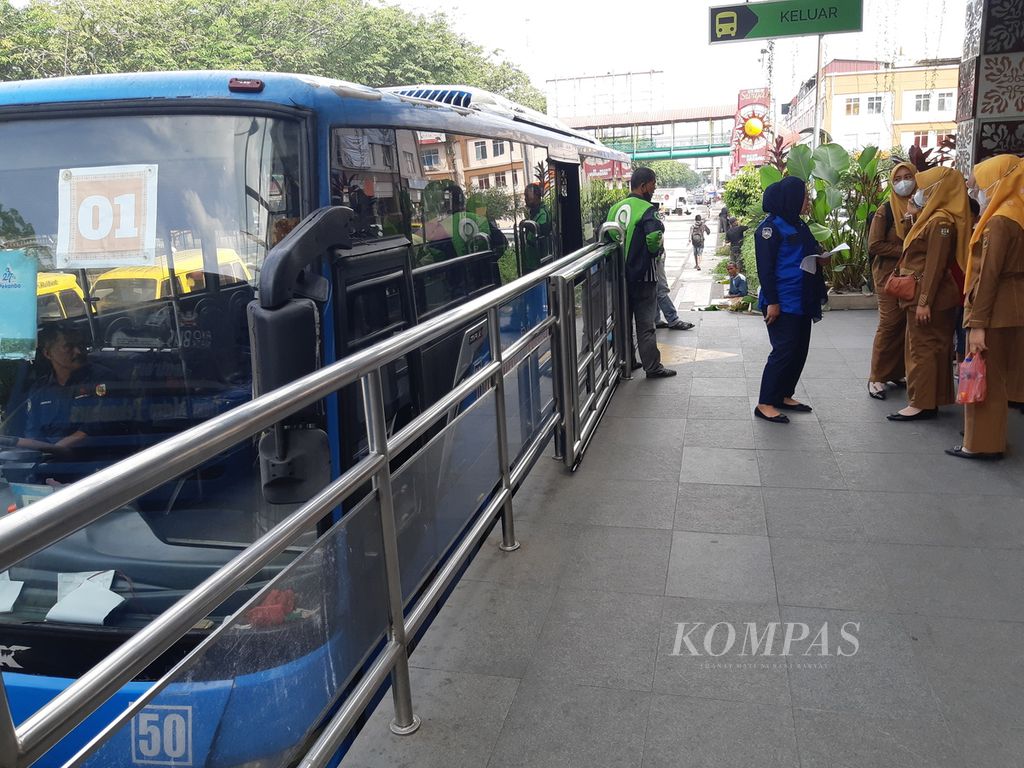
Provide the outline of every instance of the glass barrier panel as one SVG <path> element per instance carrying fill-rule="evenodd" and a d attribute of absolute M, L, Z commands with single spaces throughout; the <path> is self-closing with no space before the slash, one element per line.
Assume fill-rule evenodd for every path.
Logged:
<path fill-rule="evenodd" d="M 379 504 L 372 496 L 347 515 L 240 610 L 174 672 L 172 682 L 82 764 L 90 768 L 121 768 L 126 765 L 202 766 L 212 768 L 246 765 L 286 765 L 344 690 L 353 682 L 388 629 L 387 594 Z M 135 697 L 123 690 L 118 695 L 122 709 Z"/>
<path fill-rule="evenodd" d="M 403 597 L 408 602 L 491 495 L 500 480 L 497 447 L 495 392 L 489 390 L 458 415 L 414 457 L 403 465 L 393 476 L 392 481 L 398 538 Z"/>
<path fill-rule="evenodd" d="M 508 303 L 499 308 L 500 327 L 503 350 L 508 348 L 548 316 L 548 295 L 546 283 L 540 283 L 524 292 Z"/>
<path fill-rule="evenodd" d="M 550 337 L 546 334 L 538 338 L 533 349 L 528 351 L 515 367 L 505 375 L 506 416 L 508 443 L 508 454 L 513 466 L 518 462 L 524 449 L 537 434 L 554 409 L 553 394 L 553 375 Z"/>

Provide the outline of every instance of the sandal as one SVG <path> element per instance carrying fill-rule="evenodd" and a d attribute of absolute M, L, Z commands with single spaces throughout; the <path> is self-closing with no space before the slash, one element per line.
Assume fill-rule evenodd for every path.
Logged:
<path fill-rule="evenodd" d="M 877 390 L 872 388 L 872 384 L 877 384 L 880 382 L 868 382 L 868 393 L 871 398 L 879 400 L 886 400 L 887 395 L 884 383 L 881 383 L 881 389 Z"/>

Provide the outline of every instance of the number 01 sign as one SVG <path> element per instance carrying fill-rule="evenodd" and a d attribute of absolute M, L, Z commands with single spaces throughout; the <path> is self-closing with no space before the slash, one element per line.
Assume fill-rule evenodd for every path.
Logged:
<path fill-rule="evenodd" d="M 158 165 L 124 165 L 60 170 L 59 182 L 59 213 L 56 264 L 57 269 L 77 269 L 153 265 L 155 261 Z"/>

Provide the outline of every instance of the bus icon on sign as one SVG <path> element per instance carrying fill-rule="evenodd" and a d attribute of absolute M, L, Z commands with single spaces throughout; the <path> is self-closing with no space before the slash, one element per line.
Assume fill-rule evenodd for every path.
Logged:
<path fill-rule="evenodd" d="M 734 37 L 737 33 L 738 20 L 736 12 L 730 11 L 725 11 L 716 14 L 716 35 L 718 38 L 727 37 Z"/>

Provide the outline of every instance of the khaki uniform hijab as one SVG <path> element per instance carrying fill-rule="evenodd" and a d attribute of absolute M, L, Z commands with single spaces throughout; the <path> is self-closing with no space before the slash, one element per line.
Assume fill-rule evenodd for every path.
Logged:
<path fill-rule="evenodd" d="M 908 231 L 908 222 L 904 219 L 907 213 L 909 198 L 897 195 L 893 188 L 897 172 L 903 169 L 908 170 L 912 175 L 916 175 L 917 171 L 916 167 L 907 162 L 902 162 L 894 166 L 890 174 L 890 188 L 889 203 L 892 211 L 894 228 L 898 237 L 902 240 L 906 238 Z"/>
<path fill-rule="evenodd" d="M 918 238 L 923 236 L 926 227 L 936 220 L 946 221 L 954 225 L 957 236 L 957 240 L 955 253 L 958 264 L 962 265 L 966 264 L 971 231 L 971 215 L 965 180 L 959 172 L 951 168 L 940 166 L 916 173 L 915 179 L 917 188 L 924 191 L 926 198 L 925 205 L 904 241 L 904 248 Z"/>
<path fill-rule="evenodd" d="M 965 265 L 961 265 L 965 275 L 965 286 L 970 286 L 973 267 L 973 252 L 975 244 L 981 240 L 989 220 L 996 215 L 1003 216 L 1014 221 L 1024 229 L 1024 165 L 1020 159 L 1013 155 L 999 155 L 982 161 L 973 170 L 978 189 L 987 190 L 988 202 L 971 239 Z"/>

